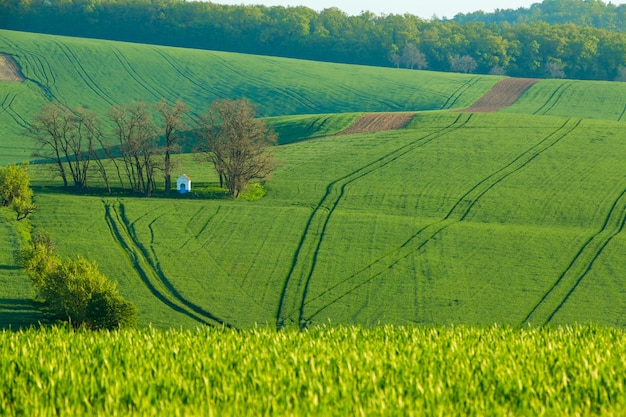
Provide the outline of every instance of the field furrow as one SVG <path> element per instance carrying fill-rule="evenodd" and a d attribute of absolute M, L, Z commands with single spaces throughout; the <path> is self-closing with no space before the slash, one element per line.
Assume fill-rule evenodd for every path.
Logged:
<path fill-rule="evenodd" d="M 539 115 L 545 115 L 549 113 L 557 104 L 561 99 L 563 95 L 567 90 L 573 86 L 573 81 L 568 81 L 561 84 L 557 87 L 546 101 L 534 114 Z"/>
<path fill-rule="evenodd" d="M 479 77 L 474 77 L 467 82 L 463 84 L 452 94 L 450 96 L 444 103 L 441 107 L 440 110 L 448 109 L 452 108 L 459 99 L 463 94 L 463 93 L 467 91 L 474 85 L 479 81 Z"/>
<path fill-rule="evenodd" d="M 73 67 L 77 73 L 79 77 L 90 90 L 94 92 L 95 95 L 103 100 L 109 105 L 113 105 L 115 100 L 103 89 L 94 80 L 86 69 L 85 69 L 80 60 L 67 44 L 60 42 L 55 42 L 55 43 L 59 49 L 67 59 L 71 67 Z"/>
<path fill-rule="evenodd" d="M 154 52 L 155 52 L 165 60 L 174 70 L 178 74 L 190 83 L 201 91 L 209 94 L 209 96 L 217 96 L 221 98 L 226 98 L 226 96 L 220 93 L 216 90 L 211 89 L 207 87 L 207 80 L 197 77 L 193 72 L 188 69 L 183 67 L 176 59 L 169 54 L 162 50 L 162 48 L 153 48 Z"/>
<path fill-rule="evenodd" d="M 0 108 L 2 109 L 2 113 L 7 113 L 16 124 L 22 128 L 26 129 L 31 125 L 28 121 L 17 112 L 16 112 L 12 106 L 14 101 L 18 94 L 10 94 L 6 95 L 0 104 Z"/>
<path fill-rule="evenodd" d="M 124 215 L 122 205 L 105 203 L 105 218 L 114 239 L 122 246 L 143 282 L 157 299 L 172 309 L 193 319 L 203 324 L 210 325 L 228 325 L 203 309 L 184 299 L 167 279 L 152 263 L 142 247 L 138 242 Z"/>
<path fill-rule="evenodd" d="M 132 79 L 144 90 L 150 95 L 152 99 L 157 101 L 163 98 L 163 95 L 150 83 L 145 81 L 141 75 L 137 71 L 134 67 L 131 61 L 124 55 L 122 51 L 117 48 L 112 47 L 111 51 L 114 56 L 119 62 L 126 72 L 128 76 Z"/>
<path fill-rule="evenodd" d="M 296 251 L 291 269 L 286 279 L 281 295 L 276 317 L 277 327 L 281 328 L 289 324 L 296 324 L 302 327 L 306 326 L 308 319 L 304 317 L 304 309 L 310 283 L 319 251 L 327 225 L 333 212 L 339 203 L 347 185 L 393 162 L 402 156 L 433 141 L 453 129 L 458 129 L 467 124 L 472 117 L 471 113 L 468 117 L 459 115 L 451 125 L 437 131 L 425 135 L 395 150 L 341 178 L 329 184 L 325 194 L 311 214 L 304 233 Z"/>
<path fill-rule="evenodd" d="M 526 91 L 539 80 L 535 79 L 515 78 L 505 78 L 492 87 L 489 91 L 482 96 L 468 108 L 462 111 L 475 112 L 494 112 L 511 105 Z"/>
<path fill-rule="evenodd" d="M 549 290 L 533 308 L 524 320 L 524 324 L 544 325 L 550 323 L 552 319 L 573 293 L 590 270 L 604 249 L 615 236 L 623 230 L 626 222 L 626 188 L 613 203 L 601 228 L 586 241 L 564 271 Z"/>
<path fill-rule="evenodd" d="M 441 232 L 453 225 L 464 220 L 478 200 L 496 185 L 509 176 L 525 167 L 539 155 L 549 149 L 573 131 L 580 124 L 580 120 L 568 120 L 564 124 L 508 163 L 476 184 L 456 201 L 448 213 L 442 220 L 436 221 L 420 229 L 399 247 L 391 251 L 352 275 L 337 282 L 315 296 L 307 300 L 306 304 L 311 304 L 310 309 L 314 310 L 302 320 L 311 320 L 324 310 L 365 285 L 380 277 L 399 263 L 421 249 Z"/>
<path fill-rule="evenodd" d="M 374 132 L 388 130 L 401 129 L 407 126 L 415 114 L 416 113 L 368 113 L 363 115 L 356 120 L 346 129 L 338 133 L 343 135 L 350 134 Z"/>

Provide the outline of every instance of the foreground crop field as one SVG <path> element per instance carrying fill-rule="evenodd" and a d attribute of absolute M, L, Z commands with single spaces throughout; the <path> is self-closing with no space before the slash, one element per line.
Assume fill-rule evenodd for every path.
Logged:
<path fill-rule="evenodd" d="M 240 332 L 205 328 L 194 331 L 160 331 L 149 329 L 108 333 L 70 332 L 59 328 L 0 333 L 0 407 L 5 415 L 227 415 L 249 416 L 268 415 L 395 415 L 418 416 L 463 415 L 467 416 L 552 415 L 623 415 L 626 411 L 626 336 L 623 331 L 592 327 L 576 327 L 516 330 L 494 327 L 481 329 L 466 327 L 401 327 L 386 326 L 370 329 L 355 327 L 316 328 L 305 332 L 259 329 Z"/>
<path fill-rule="evenodd" d="M 138 305 L 141 323 L 162 327 L 210 324 L 247 328 L 258 325 L 303 327 L 328 323 L 370 325 L 388 323 L 506 325 L 596 323 L 623 327 L 626 304 L 622 232 L 626 213 L 623 161 L 626 157 L 621 123 L 540 116 L 438 112 L 417 113 L 405 129 L 384 132 L 324 137 L 277 148 L 281 165 L 267 184 L 267 196 L 254 202 L 201 198 L 152 199 L 95 195 L 75 196 L 35 183 L 36 201 L 40 209 L 32 218 L 33 225 L 50 231 L 66 256 L 80 254 L 98 262 L 105 274 L 119 281 L 121 292 Z M 216 181 L 208 165 L 202 167 L 190 156 L 181 159 L 181 167 L 201 184 Z M 40 173 L 41 184 L 50 184 Z"/>

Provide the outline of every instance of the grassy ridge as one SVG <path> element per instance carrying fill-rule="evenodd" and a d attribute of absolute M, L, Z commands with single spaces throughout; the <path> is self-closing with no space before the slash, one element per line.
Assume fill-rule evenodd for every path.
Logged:
<path fill-rule="evenodd" d="M 204 111 L 214 99 L 246 97 L 259 106 L 260 116 L 278 116 L 300 114 L 326 114 L 351 112 L 404 111 L 458 108 L 467 107 L 496 82 L 498 77 L 464 75 L 335 64 L 236 54 L 63 37 L 6 31 L 0 32 L 0 53 L 12 55 L 19 65 L 27 81 L 18 88 L 12 83 L 0 83 L 0 102 L 10 100 L 20 122 L 16 124 L 12 112 L 0 112 L 0 125 L 7 125 L 7 134 L 0 142 L 1 146 L 23 148 L 16 155 L 21 159 L 30 152 L 31 145 L 18 136 L 22 124 L 27 123 L 43 101 L 55 99 L 71 107 L 83 105 L 104 116 L 112 104 L 125 104 L 134 100 L 155 102 L 164 97 L 170 100 L 183 99 L 195 113 Z M 2 154 L 0 164 L 14 160 Z"/>
<path fill-rule="evenodd" d="M 194 331 L 157 331 L 149 329 L 108 333 L 70 332 L 60 329 L 0 334 L 0 408 L 8 415 L 38 415 L 56 413 L 63 415 L 325 415 L 465 415 L 469 416 L 542 415 L 622 415 L 626 409 L 624 374 L 626 370 L 626 337 L 623 331 L 592 327 L 571 327 L 555 329 L 516 330 L 493 327 L 482 329 L 462 327 L 441 328 L 384 326 L 376 328 L 340 327 L 315 329 L 305 332 L 276 332 L 267 328 L 239 332 L 205 329 Z"/>
<path fill-rule="evenodd" d="M 517 113 L 598 119 L 621 121 L 626 121 L 626 83 L 578 81 L 574 80 L 543 80 L 533 85 L 515 104 L 501 111 L 509 113 Z"/>

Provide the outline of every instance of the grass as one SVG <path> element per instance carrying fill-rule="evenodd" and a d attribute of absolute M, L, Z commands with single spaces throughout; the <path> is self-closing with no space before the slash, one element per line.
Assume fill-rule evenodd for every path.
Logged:
<path fill-rule="evenodd" d="M 121 195 L 77 195 L 61 192 L 34 166 L 37 212 L 32 218 L 33 226 L 46 228 L 59 242 L 61 252 L 69 256 L 79 253 L 98 262 L 103 272 L 119 281 L 122 294 L 138 304 L 141 325 L 194 327 L 203 323 L 248 328 L 257 324 L 275 326 L 308 326 L 326 323 L 359 324 L 489 325 L 495 323 L 510 325 L 592 322 L 622 327 L 624 302 L 615 272 L 625 268 L 619 254 L 624 213 L 622 161 L 626 156 L 621 140 L 622 125 L 616 122 L 527 115 L 420 112 L 406 129 L 390 132 L 321 137 L 276 148 L 281 165 L 264 187 L 265 196 L 253 202 L 198 196 L 145 199 Z M 180 169 L 208 188 L 217 181 L 208 164 L 199 164 L 192 155 L 180 155 Z M 611 297 L 595 297 L 593 292 L 607 287 L 613 290 Z M 296 117 L 296 125 L 307 117 Z"/>
<path fill-rule="evenodd" d="M 149 329 L 114 332 L 72 332 L 60 328 L 0 333 L 0 406 L 6 415 L 180 415 L 400 415 L 415 416 L 456 415 L 479 416 L 538 415 L 622 415 L 626 409 L 624 381 L 626 338 L 623 330 L 587 326 L 518 330 L 507 328 L 384 326 L 372 328 L 338 326 L 311 329 L 305 332 L 276 332 L 272 329 L 260 328 L 240 332 L 216 329 L 158 331 Z"/>
<path fill-rule="evenodd" d="M 218 193 L 212 167 L 190 155 L 180 155 L 178 170 L 192 176 L 195 193 L 183 197 L 137 198 L 123 193 L 103 194 L 96 181 L 92 190 L 79 194 L 60 189 L 40 165 L 34 165 L 37 212 L 32 218 L 33 225 L 50 231 L 65 256 L 80 254 L 99 263 L 104 273 L 119 281 L 121 292 L 139 306 L 141 325 L 193 327 L 203 323 L 248 328 L 256 324 L 303 327 L 328 322 L 368 325 L 386 323 L 513 325 L 588 322 L 624 326 L 622 292 L 616 272 L 625 269 L 619 254 L 626 207 L 622 163 L 626 156 L 621 140 L 623 84 L 551 80 L 539 81 L 513 107 L 496 114 L 471 114 L 446 111 L 468 105 L 500 78 L 361 67 L 1 31 L 0 50 L 15 56 L 29 82 L 6 85 L 4 120 L 9 120 L 3 144 L 19 154 L 29 145 L 10 135 L 16 120 L 27 120 L 34 109 L 25 105 L 21 98 L 58 99 L 71 106 L 81 103 L 102 113 L 113 103 L 183 97 L 199 113 L 214 98 L 248 95 L 279 134 L 281 146 L 276 149 L 281 165 L 262 187 L 251 188 L 247 200 L 233 201 Z M 365 111 L 420 110 L 404 130 L 343 136 L 337 135 Z M 20 276 L 9 256 L 19 240 L 11 238 L 3 244 L 8 274 Z M 18 288 L 10 291 L 25 295 L 29 290 L 22 276 Z M 593 297 L 598 289 L 611 289 L 612 297 Z M 11 300 L 5 305 L 5 326 L 10 323 Z M 579 102 L 594 104 L 584 109 Z"/>
<path fill-rule="evenodd" d="M 626 83 L 591 81 L 563 80 L 542 80 L 531 87 L 516 103 L 501 111 L 509 113 L 518 113 L 607 120 L 626 121 Z"/>
<path fill-rule="evenodd" d="M 0 164 L 22 160 L 31 153 L 33 144 L 20 135 L 42 103 L 54 99 L 72 108 L 82 104 L 104 118 L 112 105 L 140 101 L 155 103 L 164 98 L 173 101 L 181 99 L 189 105 L 194 115 L 205 112 L 211 102 L 217 99 L 246 97 L 258 106 L 259 116 L 275 116 L 390 111 L 434 110 L 467 107 L 501 78 L 499 77 L 441 73 L 325 63 L 279 58 L 64 37 L 0 30 L 0 53 L 11 55 L 17 61 L 27 81 L 23 83 L 0 83 L 0 102 L 10 103 L 12 111 L 0 112 L 0 126 L 6 126 L 6 135 L 0 136 L 0 146 L 14 150 L 0 156 Z M 300 135 L 301 127 L 290 127 Z M 332 130 L 331 126 L 322 128 L 324 133 Z M 301 121 L 310 125 L 314 120 Z"/>

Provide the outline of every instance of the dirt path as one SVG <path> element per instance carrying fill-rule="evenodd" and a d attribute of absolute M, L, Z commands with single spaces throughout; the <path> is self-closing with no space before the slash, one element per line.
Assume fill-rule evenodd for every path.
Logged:
<path fill-rule="evenodd" d="M 20 82 L 25 81 L 21 73 L 17 64 L 11 56 L 3 54 L 0 54 L 0 81 Z"/>
<path fill-rule="evenodd" d="M 489 91 L 482 96 L 470 107 L 458 111 L 467 112 L 495 112 L 514 103 L 525 91 L 538 81 L 537 79 L 523 78 L 504 78 L 490 89 Z"/>
<path fill-rule="evenodd" d="M 375 132 L 389 130 L 401 129 L 405 127 L 413 117 L 415 113 L 369 113 L 361 116 L 351 125 L 346 129 L 338 134 L 349 134 Z"/>

